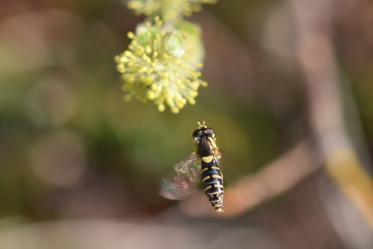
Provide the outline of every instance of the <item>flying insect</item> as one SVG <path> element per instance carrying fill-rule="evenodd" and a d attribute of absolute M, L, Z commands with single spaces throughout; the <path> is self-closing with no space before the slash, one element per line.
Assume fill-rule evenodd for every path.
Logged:
<path fill-rule="evenodd" d="M 174 200 L 184 199 L 193 192 L 198 185 L 200 183 L 210 203 L 217 213 L 220 213 L 224 211 L 224 204 L 223 199 L 224 195 L 223 176 L 219 164 L 221 155 L 216 144 L 215 134 L 212 128 L 206 126 L 205 122 L 201 123 L 198 122 L 198 127 L 192 134 L 196 146 L 196 150 L 183 160 L 175 165 L 172 173 L 168 176 L 162 179 L 160 193 L 163 197 Z"/>

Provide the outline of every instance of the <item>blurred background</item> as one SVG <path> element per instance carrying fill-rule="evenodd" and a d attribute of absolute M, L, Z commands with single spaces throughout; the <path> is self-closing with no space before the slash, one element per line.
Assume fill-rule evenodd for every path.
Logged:
<path fill-rule="evenodd" d="M 126 104 L 122 99 L 121 84 L 113 58 L 128 46 L 126 34 L 144 19 L 134 16 L 120 0 L 94 1 L 74 0 L 10 0 L 0 4 L 0 248 L 92 248 L 242 248 L 263 249 L 373 248 L 373 191 L 371 157 L 373 152 L 373 2 L 368 0 L 262 1 L 230 0 L 207 6 L 190 19 L 201 25 L 206 53 L 203 77 L 210 85 L 200 90 L 196 106 L 187 106 L 178 115 L 158 112 L 155 106 L 134 101 Z M 201 192 L 180 203 L 169 201 L 158 195 L 159 180 L 193 150 L 192 132 L 196 127 L 196 122 L 202 120 L 215 129 L 218 144 L 223 152 L 222 164 L 226 186 L 226 212 L 221 218 L 215 215 Z"/>

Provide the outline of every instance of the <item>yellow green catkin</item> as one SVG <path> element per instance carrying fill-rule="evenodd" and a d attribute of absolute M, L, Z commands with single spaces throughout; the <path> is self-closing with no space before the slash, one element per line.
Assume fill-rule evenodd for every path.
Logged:
<path fill-rule="evenodd" d="M 213 0 L 132 0 L 128 2 L 128 7 L 133 10 L 138 14 L 144 14 L 150 17 L 143 23 L 139 24 L 134 32 L 129 32 L 128 36 L 130 43 L 127 50 L 116 56 L 117 69 L 121 75 L 123 86 L 122 88 L 125 94 L 125 100 L 130 100 L 134 97 L 144 102 L 152 101 L 157 107 L 159 111 L 164 111 L 167 107 L 174 113 L 178 113 L 187 103 L 194 104 L 200 86 L 207 86 L 207 83 L 201 79 L 201 70 L 204 53 L 203 46 L 201 39 L 200 28 L 196 24 L 183 20 L 183 15 L 190 15 L 191 13 L 200 9 L 202 3 L 213 3 Z"/>

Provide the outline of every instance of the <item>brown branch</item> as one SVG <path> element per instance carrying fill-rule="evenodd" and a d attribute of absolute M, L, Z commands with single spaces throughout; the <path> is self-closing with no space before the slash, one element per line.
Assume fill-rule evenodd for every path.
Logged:
<path fill-rule="evenodd" d="M 335 215 L 338 207 L 334 202 L 334 198 L 325 194 L 328 190 L 320 189 L 326 205 L 334 207 L 330 210 L 330 218 L 341 238 L 353 248 L 363 248 L 358 246 L 364 240 L 367 245 L 372 243 L 371 236 L 360 237 L 358 241 L 353 238 L 347 239 L 346 234 L 353 234 L 354 225 L 341 228 L 338 221 L 343 220 L 347 224 L 359 223 L 365 222 L 373 228 L 373 180 L 364 168 L 346 127 L 344 114 L 350 110 L 344 109 L 334 52 L 333 35 L 333 18 L 336 14 L 336 5 L 343 4 L 343 1 L 323 0 L 294 0 L 295 16 L 298 56 L 301 68 L 304 76 L 308 94 L 310 109 L 310 121 L 318 146 L 324 157 L 327 172 L 347 198 L 360 213 L 360 217 L 343 214 Z M 349 121 L 359 125 L 359 120 L 355 119 Z M 350 214 L 356 211 L 351 209 Z"/>
<path fill-rule="evenodd" d="M 307 176 L 318 168 L 319 162 L 319 157 L 313 146 L 308 141 L 304 140 L 280 158 L 267 166 L 256 174 L 251 176 L 245 176 L 235 184 L 227 188 L 225 192 L 225 210 L 223 214 L 219 214 L 219 216 L 228 217 L 236 216 L 255 206 L 280 194 L 286 192 Z M 210 205 L 203 194 L 198 194 L 180 204 L 182 210 L 189 215 L 194 216 L 201 216 L 214 214 Z"/>

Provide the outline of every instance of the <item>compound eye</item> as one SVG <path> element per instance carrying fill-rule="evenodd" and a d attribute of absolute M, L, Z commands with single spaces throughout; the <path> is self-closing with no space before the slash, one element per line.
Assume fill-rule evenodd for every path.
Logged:
<path fill-rule="evenodd" d="M 193 133 L 192 135 L 195 140 L 198 141 L 202 135 L 202 131 L 200 129 L 196 129 Z"/>
<path fill-rule="evenodd" d="M 216 136 L 214 134 L 214 133 L 213 129 L 209 128 L 206 128 L 204 132 L 207 136 L 212 137 Z"/>

